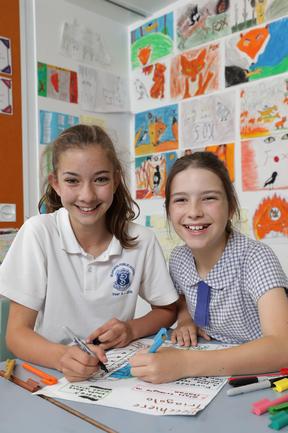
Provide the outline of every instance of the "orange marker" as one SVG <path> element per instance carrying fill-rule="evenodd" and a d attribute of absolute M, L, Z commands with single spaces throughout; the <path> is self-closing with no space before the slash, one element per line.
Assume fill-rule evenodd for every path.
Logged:
<path fill-rule="evenodd" d="M 57 378 L 42 371 L 34 367 L 29 364 L 23 362 L 22 367 L 36 375 L 42 378 L 41 382 L 48 385 L 53 385 L 57 383 L 58 381 L 58 379 Z"/>

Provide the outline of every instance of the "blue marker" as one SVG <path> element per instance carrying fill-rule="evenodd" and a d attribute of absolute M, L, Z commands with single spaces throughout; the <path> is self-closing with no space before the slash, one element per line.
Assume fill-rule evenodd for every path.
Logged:
<path fill-rule="evenodd" d="M 156 335 L 151 346 L 150 347 L 148 351 L 150 353 L 154 353 L 160 348 L 163 343 L 168 337 L 168 333 L 166 329 L 167 328 L 161 328 Z M 131 372 L 131 367 L 129 363 L 123 366 L 123 367 L 116 371 L 111 374 L 110 377 L 119 378 L 127 378 L 132 377 Z"/>
<path fill-rule="evenodd" d="M 154 338 L 153 342 L 148 351 L 150 353 L 155 353 L 161 346 L 166 339 L 168 339 L 168 334 L 166 328 L 161 328 Z"/>

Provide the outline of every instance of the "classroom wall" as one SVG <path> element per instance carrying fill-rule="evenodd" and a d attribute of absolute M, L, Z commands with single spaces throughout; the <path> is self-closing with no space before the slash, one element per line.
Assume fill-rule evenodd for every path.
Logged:
<path fill-rule="evenodd" d="M 168 108 L 174 103 L 178 112 L 178 120 L 179 142 L 177 148 L 173 148 L 180 156 L 186 148 L 194 149 L 192 139 L 186 147 L 189 136 L 197 140 L 197 131 L 205 137 L 203 124 L 207 123 L 207 127 L 216 127 L 215 118 L 212 122 L 205 110 L 216 96 L 222 105 L 226 94 L 230 102 L 225 103 L 229 111 L 232 138 L 228 141 L 234 143 L 234 184 L 240 200 L 241 212 L 241 222 L 237 225 L 241 231 L 254 238 L 253 219 L 257 208 L 272 197 L 275 203 L 275 195 L 281 197 L 283 208 L 276 203 L 274 208 L 270 207 L 265 216 L 262 206 L 262 223 L 266 228 L 266 235 L 260 239 L 270 245 L 277 255 L 284 269 L 288 273 L 287 249 L 288 243 L 288 199 L 287 190 L 288 186 L 287 169 L 288 144 L 287 143 L 288 120 L 287 99 L 287 65 L 287 53 L 287 40 L 279 31 L 278 39 L 284 38 L 268 61 L 275 64 L 280 51 L 286 60 L 274 75 L 252 81 L 253 73 L 246 83 L 225 87 L 225 66 L 232 64 L 236 50 L 232 43 L 234 39 L 244 33 L 261 27 L 266 36 L 265 25 L 273 23 L 270 29 L 275 29 L 274 21 L 278 23 L 279 19 L 287 17 L 288 9 L 287 3 L 276 0 L 265 1 L 266 12 L 251 28 L 249 20 L 256 19 L 256 11 L 251 11 L 250 2 L 245 0 L 225 2 L 207 0 L 190 2 L 184 1 L 176 1 L 171 7 L 167 7 L 148 19 L 136 24 L 130 27 L 130 35 L 134 34 L 157 32 L 158 18 L 173 11 L 174 17 L 174 41 L 172 49 L 169 54 L 147 62 L 141 66 L 140 61 L 133 59 L 138 65 L 133 68 L 130 57 L 130 78 L 132 109 L 135 113 L 134 136 L 132 145 L 135 157 L 134 173 L 140 166 L 143 174 L 146 162 L 140 165 L 140 158 L 158 158 L 158 165 L 161 146 L 163 154 L 167 156 L 169 147 L 158 143 L 151 152 L 151 144 L 142 137 L 142 146 L 139 140 L 141 136 L 141 116 L 143 112 L 150 113 L 150 118 L 163 118 L 160 109 Z M 201 51 L 206 48 L 212 50 L 219 49 L 218 66 L 212 72 L 218 74 L 218 82 L 210 90 L 185 96 L 172 95 L 171 75 L 172 65 L 176 68 L 175 58 L 182 53 L 195 50 L 191 57 L 197 61 L 201 69 Z M 201 18 L 200 25 L 201 36 L 193 45 L 180 48 L 176 39 L 177 30 L 176 21 L 180 9 L 190 4 L 190 16 L 196 5 L 203 16 L 219 3 L 229 5 L 230 12 L 222 33 L 215 30 L 209 41 L 205 41 L 208 22 Z M 163 198 L 159 192 L 155 194 L 134 177 L 136 193 L 151 197 L 137 200 L 141 210 L 140 222 L 152 226 L 158 234 L 166 253 L 178 240 L 165 238 L 162 218 L 165 219 Z M 270 117 L 271 122 L 263 118 L 261 123 L 272 130 L 266 134 L 256 133 L 249 138 L 240 135 L 241 121 L 245 115 L 243 99 L 248 93 L 250 98 L 249 104 L 250 116 L 247 125 L 253 126 L 260 122 L 266 108 L 276 115 Z M 151 90 L 155 82 L 153 74 L 156 63 L 163 63 L 166 68 L 165 77 L 164 96 L 151 97 Z M 280 164 L 277 181 L 282 179 L 282 183 L 271 185 L 264 188 L 264 179 L 259 188 L 255 187 L 256 170 L 267 168 L 267 181 L 274 170 L 278 170 Z M 253 141 L 251 152 L 257 154 L 256 158 L 247 158 L 247 144 L 245 155 L 243 141 Z M 282 221 L 282 232 L 273 232 L 268 228 L 277 220 Z M 258 104 L 261 97 L 262 113 L 255 111 L 258 118 L 252 117 L 253 103 Z M 231 26 L 247 19 L 247 28 L 238 26 L 238 30 L 231 33 Z M 222 135 L 218 132 L 217 139 L 209 144 L 217 145 L 229 143 L 218 138 Z M 244 187 L 244 178 L 254 184 L 250 190 Z M 254 62 L 265 50 L 265 42 L 258 54 L 254 56 Z M 244 52 L 241 61 L 243 66 L 247 61 Z M 194 9 L 195 24 L 199 18 Z M 198 81 L 199 75 L 194 81 L 190 88 Z M 250 160 L 250 166 L 245 165 L 246 160 Z M 275 37 L 270 33 L 267 40 Z M 185 122 L 191 125 L 190 132 Z M 181 67 L 177 72 L 181 76 Z M 272 148 L 272 139 L 276 141 Z M 202 148 L 199 141 L 197 148 Z M 280 93 L 278 87 L 282 85 Z M 144 128 L 148 125 L 143 122 Z M 170 107 L 170 119 L 172 111 Z M 191 120 L 194 116 L 196 121 Z"/>
<path fill-rule="evenodd" d="M 30 29 L 34 27 L 33 41 L 28 41 L 31 45 L 35 44 L 35 51 L 30 53 L 30 63 L 34 62 L 36 70 L 38 62 L 58 68 L 63 68 L 69 71 L 73 71 L 77 74 L 78 82 L 78 99 L 76 103 L 56 98 L 52 95 L 42 96 L 38 86 L 38 95 L 35 95 L 35 119 L 31 120 L 31 130 L 36 125 L 36 131 L 31 148 L 30 154 L 28 159 L 33 162 L 34 186 L 29 185 L 26 190 L 30 200 L 29 210 L 27 217 L 37 213 L 37 203 L 43 191 L 43 185 L 47 177 L 48 172 L 51 167 L 46 152 L 49 144 L 46 138 L 54 139 L 57 131 L 50 131 L 56 124 L 45 122 L 46 139 L 43 138 L 43 120 L 42 116 L 44 112 L 52 116 L 61 114 L 65 117 L 66 127 L 71 126 L 66 122 L 76 123 L 83 122 L 82 116 L 90 117 L 85 122 L 93 122 L 105 127 L 113 140 L 129 176 L 131 159 L 130 152 L 130 127 L 132 116 L 128 109 L 113 110 L 104 112 L 85 109 L 80 102 L 79 75 L 80 66 L 90 67 L 98 71 L 119 76 L 128 83 L 128 52 L 127 27 L 116 22 L 80 7 L 72 5 L 64 0 L 29 0 L 30 12 L 25 26 Z M 104 54 L 110 60 L 105 63 L 100 60 L 93 63 L 79 60 L 75 56 L 64 54 L 61 50 L 61 38 L 64 23 L 76 23 L 79 27 L 79 38 L 81 38 L 81 32 L 84 28 L 91 30 L 91 38 L 96 33 L 100 35 Z M 129 96 L 127 91 L 125 97 L 129 106 Z M 58 134 L 60 131 L 60 126 L 58 118 Z M 31 17 L 34 13 L 33 23 Z M 35 85 L 37 86 L 37 76 Z"/>
<path fill-rule="evenodd" d="M 12 74 L 6 74 L 0 73 L 0 78 L 12 78 L 13 106 L 13 110 L 12 114 L 0 114 L 0 132 L 1 136 L 0 153 L 0 160 L 1 164 L 0 175 L 0 203 L 16 204 L 16 222 L 0 222 L 0 228 L 19 228 L 23 222 L 23 189 L 22 166 L 22 132 L 21 109 L 21 85 L 20 50 L 19 0 L 12 0 L 5 3 L 5 13 L 0 13 L 0 36 L 10 39 L 12 48 Z"/>

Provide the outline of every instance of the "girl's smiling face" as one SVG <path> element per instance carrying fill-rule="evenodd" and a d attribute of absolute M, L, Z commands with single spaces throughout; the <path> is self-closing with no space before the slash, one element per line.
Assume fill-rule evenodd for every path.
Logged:
<path fill-rule="evenodd" d="M 171 194 L 169 206 L 169 216 L 176 232 L 186 245 L 191 248 L 195 257 L 200 254 L 203 257 L 214 257 L 220 258 L 224 250 L 227 239 L 226 227 L 229 216 L 229 208 L 226 193 L 221 180 L 216 174 L 209 170 L 201 168 L 190 167 L 175 175 L 171 184 Z"/>
<path fill-rule="evenodd" d="M 64 207 L 68 210 L 72 227 L 76 235 L 81 231 L 90 227 L 100 229 L 105 227 L 105 216 L 113 201 L 113 197 L 118 185 L 112 165 L 105 152 L 100 145 L 90 145 L 83 148 L 68 149 L 60 155 L 57 171 L 56 175 L 50 175 L 49 180 L 52 186 L 60 197 Z"/>

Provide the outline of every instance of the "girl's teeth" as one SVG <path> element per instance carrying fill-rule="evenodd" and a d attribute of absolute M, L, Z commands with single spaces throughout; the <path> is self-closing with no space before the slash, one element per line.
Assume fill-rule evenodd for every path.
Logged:
<path fill-rule="evenodd" d="M 204 228 L 204 226 L 186 226 L 189 230 L 196 231 L 203 230 Z"/>
<path fill-rule="evenodd" d="M 81 211 L 83 211 L 87 212 L 92 210 L 95 208 L 85 208 L 79 207 Z"/>

